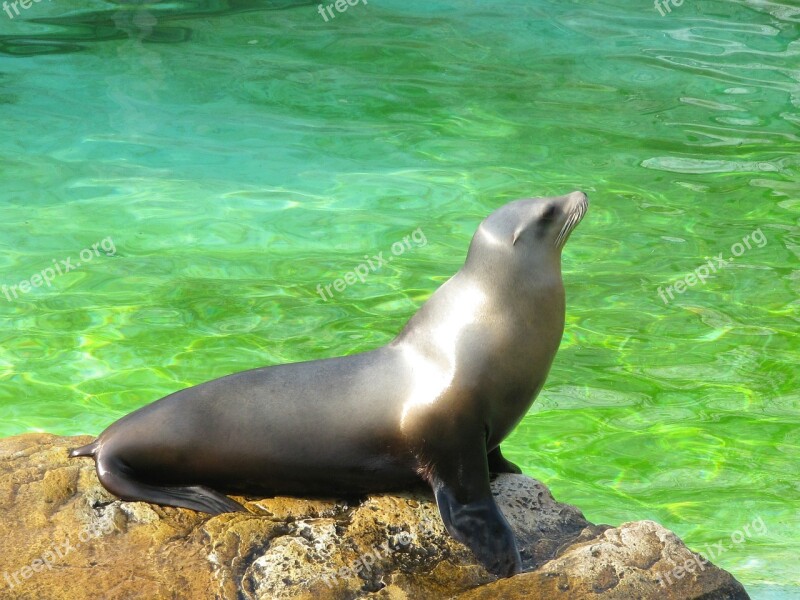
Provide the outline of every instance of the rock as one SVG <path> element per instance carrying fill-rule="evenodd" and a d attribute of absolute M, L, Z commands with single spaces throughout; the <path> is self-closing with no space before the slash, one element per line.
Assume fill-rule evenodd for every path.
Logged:
<path fill-rule="evenodd" d="M 653 521 L 626 523 L 617 528 L 588 523 L 577 508 L 556 502 L 543 484 L 522 475 L 501 475 L 492 484 L 494 494 L 517 535 L 526 572 L 498 582 L 475 563 L 469 551 L 446 535 L 430 494 L 420 491 L 394 495 L 376 494 L 358 501 L 282 498 L 241 500 L 253 514 L 236 513 L 213 517 L 187 510 L 120 501 L 106 492 L 96 478 L 93 460 L 67 458 L 67 449 L 87 443 L 91 438 L 29 434 L 0 440 L 0 597 L 12 599 L 82 600 L 144 598 L 343 600 L 369 597 L 384 600 L 449 599 L 617 599 L 747 599 L 747 593 L 733 577 L 688 550 L 676 536 Z"/>
<path fill-rule="evenodd" d="M 458 596 L 458 600 L 484 600 L 500 598 L 507 600 L 537 600 L 599 598 L 627 600 L 643 598 L 682 599 L 733 599 L 748 598 L 742 586 L 730 575 L 689 550 L 676 535 L 652 521 L 640 521 L 605 530 L 595 538 L 574 544 L 538 570 L 486 585 Z"/>

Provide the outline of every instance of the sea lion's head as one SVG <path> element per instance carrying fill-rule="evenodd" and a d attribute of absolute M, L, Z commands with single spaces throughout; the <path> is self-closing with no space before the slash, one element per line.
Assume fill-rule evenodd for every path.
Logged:
<path fill-rule="evenodd" d="M 573 230 L 584 216 L 588 208 L 588 197 L 582 192 L 576 191 L 566 195 L 555 197 L 522 199 L 511 202 L 494 211 L 481 223 L 470 246 L 466 267 L 486 272 L 487 267 L 498 274 L 509 273 L 516 277 L 521 273 L 539 272 L 543 274 L 551 268 L 555 268 L 560 278 L 560 259 L 561 251 Z"/>

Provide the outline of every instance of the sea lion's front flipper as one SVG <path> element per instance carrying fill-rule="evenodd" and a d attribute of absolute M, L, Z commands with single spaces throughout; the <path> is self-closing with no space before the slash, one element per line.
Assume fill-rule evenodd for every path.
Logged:
<path fill-rule="evenodd" d="M 442 519 L 447 530 L 454 538 L 470 548 L 481 565 L 490 572 L 502 577 L 507 577 L 521 571 L 520 557 L 513 532 L 494 501 L 489 484 L 489 472 L 485 444 L 468 449 L 468 455 L 450 456 L 442 463 L 436 462 L 431 474 L 431 482 Z"/>
<path fill-rule="evenodd" d="M 504 457 L 501 453 L 500 446 L 498 446 L 487 455 L 489 472 L 493 474 L 504 473 L 522 474 L 522 469 Z"/>

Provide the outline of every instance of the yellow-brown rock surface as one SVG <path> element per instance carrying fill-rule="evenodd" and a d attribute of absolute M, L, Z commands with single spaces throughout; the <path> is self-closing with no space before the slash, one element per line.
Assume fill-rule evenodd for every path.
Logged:
<path fill-rule="evenodd" d="M 88 442 L 90 438 L 29 434 L 0 440 L 0 598 L 41 600 L 210 599 L 444 599 L 635 599 L 743 599 L 749 597 L 732 576 L 692 554 L 676 536 L 654 522 L 642 521 L 614 528 L 589 524 L 577 508 L 556 502 L 542 484 L 522 475 L 502 475 L 493 482 L 493 492 L 517 535 L 526 572 L 498 582 L 475 563 L 469 551 L 446 535 L 430 494 L 418 492 L 373 495 L 358 501 L 279 498 L 241 500 L 251 512 L 212 516 L 187 510 L 120 501 L 106 492 L 98 482 L 91 459 L 67 459 L 67 450 Z M 691 573 L 685 565 L 698 563 Z"/>

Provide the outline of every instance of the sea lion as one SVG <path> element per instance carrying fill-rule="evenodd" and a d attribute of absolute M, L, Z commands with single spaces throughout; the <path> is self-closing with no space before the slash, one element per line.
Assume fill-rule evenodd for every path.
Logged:
<path fill-rule="evenodd" d="M 490 473 L 521 471 L 502 456 L 499 444 L 523 417 L 543 385 L 563 335 L 565 302 L 560 263 L 562 248 L 589 205 L 582 191 L 563 196 L 516 200 L 497 209 L 482 222 L 472 240 L 464 266 L 432 295 L 394 340 L 381 348 L 355 355 L 259 368 L 227 376 L 174 393 L 126 416 L 109 426 L 92 444 L 71 451 L 70 456 L 93 456 L 100 482 L 121 499 L 187 508 L 214 514 L 246 509 L 220 492 L 276 495 L 335 495 L 398 490 L 426 481 L 431 487 L 447 531 L 469 547 L 486 570 L 503 577 L 520 571 L 520 558 L 511 529 L 495 503 L 490 490 Z"/>

